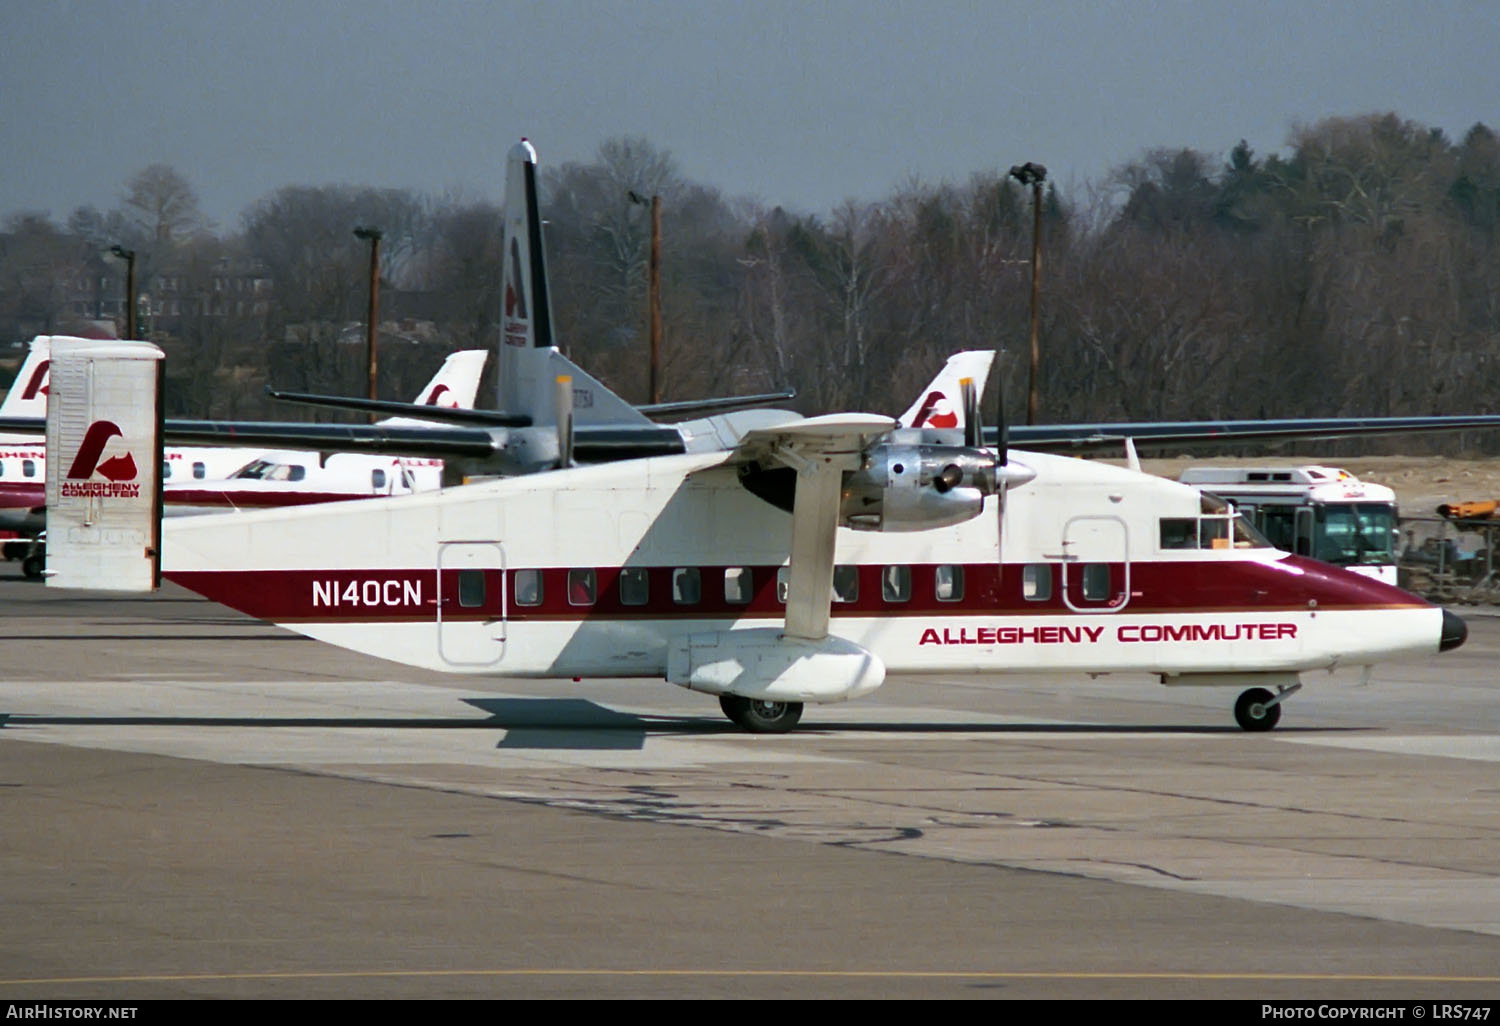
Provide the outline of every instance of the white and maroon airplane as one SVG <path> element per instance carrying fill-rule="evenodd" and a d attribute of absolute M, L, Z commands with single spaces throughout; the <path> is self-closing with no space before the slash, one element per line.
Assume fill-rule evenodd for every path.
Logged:
<path fill-rule="evenodd" d="M 325 642 L 413 666 L 456 672 L 559 679 L 653 676 L 718 697 L 725 714 L 748 731 L 790 730 L 808 703 L 842 702 L 874 691 L 890 673 L 1153 672 L 1164 684 L 1236 687 L 1235 719 L 1248 731 L 1272 728 L 1303 673 L 1429 654 L 1461 645 L 1467 632 L 1460 618 L 1390 585 L 1274 549 L 1223 504 L 1188 485 L 1071 457 L 981 447 L 973 390 L 966 390 L 964 435 L 902 427 L 892 418 L 853 414 L 811 418 L 747 431 L 732 450 L 628 460 L 380 500 L 161 521 L 159 545 L 153 537 L 146 472 L 132 494 L 94 469 L 110 458 L 149 467 L 152 425 L 128 426 L 130 412 L 152 408 L 145 397 L 113 385 L 111 353 L 91 343 L 78 347 L 93 373 L 71 372 L 88 415 L 49 423 L 49 438 L 73 470 L 49 480 L 50 532 L 69 541 L 49 553 L 49 585 L 124 586 L 160 575 L 209 598 Z M 108 445 L 89 444 L 115 410 Z M 138 506 L 138 533 L 117 520 Z"/>

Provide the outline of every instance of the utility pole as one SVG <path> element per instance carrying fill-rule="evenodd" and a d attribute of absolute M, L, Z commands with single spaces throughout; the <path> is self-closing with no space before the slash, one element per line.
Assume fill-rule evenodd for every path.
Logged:
<path fill-rule="evenodd" d="M 660 348 L 662 330 L 660 292 L 661 228 L 661 196 L 653 195 L 649 201 L 651 213 L 651 239 L 648 266 L 648 318 L 650 349 L 649 383 L 650 401 L 654 405 L 661 402 L 659 382 Z M 631 190 L 627 195 L 633 202 L 643 206 L 648 205 L 648 201 Z"/>
<path fill-rule="evenodd" d="M 109 252 L 126 262 L 126 285 L 125 298 L 126 320 L 126 339 L 137 340 L 137 322 L 135 272 L 135 252 L 120 245 L 114 245 Z"/>
<path fill-rule="evenodd" d="M 1030 320 L 1030 365 L 1028 386 L 1027 425 L 1034 425 L 1038 414 L 1039 332 L 1039 302 L 1042 254 L 1041 241 L 1041 218 L 1042 184 L 1046 176 L 1046 168 L 1040 164 L 1028 163 L 1010 168 L 1010 176 L 1015 178 L 1024 186 L 1030 186 L 1032 190 L 1034 218 L 1033 223 L 1032 280 Z"/>
<path fill-rule="evenodd" d="M 369 399 L 378 399 L 377 379 L 378 375 L 377 339 L 379 318 L 379 255 L 382 232 L 377 227 L 359 226 L 354 229 L 354 236 L 370 241 L 369 295 L 367 317 L 367 354 Z M 376 419 L 376 414 L 372 412 L 369 418 L 372 424 Z"/>

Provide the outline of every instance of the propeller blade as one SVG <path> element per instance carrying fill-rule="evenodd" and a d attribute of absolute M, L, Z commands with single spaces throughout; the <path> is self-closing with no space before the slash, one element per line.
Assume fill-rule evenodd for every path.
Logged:
<path fill-rule="evenodd" d="M 561 375 L 556 378 L 556 425 L 558 436 L 559 467 L 568 467 L 573 465 L 574 437 L 573 397 L 572 377 L 568 375 Z"/>
<path fill-rule="evenodd" d="M 1003 380 L 999 375 L 995 375 L 996 405 L 996 468 L 999 481 L 996 498 L 997 559 L 1003 568 L 1004 517 L 1007 482 L 1004 469 L 1008 461 L 1008 425 L 1005 417 Z"/>
<path fill-rule="evenodd" d="M 1005 414 L 1003 390 L 1003 381 L 997 380 L 996 384 L 997 466 L 1002 469 L 1008 461 L 1008 426 Z"/>
<path fill-rule="evenodd" d="M 980 417 L 979 398 L 975 389 L 973 379 L 965 377 L 960 380 L 961 401 L 964 417 L 964 445 L 973 448 L 982 447 L 982 425 Z"/>

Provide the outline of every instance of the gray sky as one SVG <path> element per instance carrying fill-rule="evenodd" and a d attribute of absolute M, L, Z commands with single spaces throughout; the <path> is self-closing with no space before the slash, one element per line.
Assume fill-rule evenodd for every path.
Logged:
<path fill-rule="evenodd" d="M 636 134 L 672 152 L 685 176 L 725 192 L 821 214 L 845 199 L 877 200 L 908 180 L 963 182 L 974 172 L 1037 160 L 1066 190 L 1155 148 L 1189 146 L 1224 155 L 1242 136 L 1262 155 L 1282 149 L 1295 123 L 1388 110 L 1459 137 L 1478 120 L 1500 129 L 1500 4 L 1490 0 L 1089 0 L 802 0 L 24 0 L 0 0 L 0 213 L 41 209 L 61 221 L 79 204 L 114 208 L 127 178 L 154 161 L 170 164 L 189 179 L 221 229 L 236 229 L 244 207 L 281 186 L 355 183 L 500 200 L 505 151 L 522 134 L 533 140 L 544 166 L 591 158 L 601 141 Z"/>

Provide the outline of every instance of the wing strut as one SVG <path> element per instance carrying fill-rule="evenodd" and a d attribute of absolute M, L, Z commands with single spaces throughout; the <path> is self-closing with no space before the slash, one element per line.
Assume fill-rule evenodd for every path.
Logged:
<path fill-rule="evenodd" d="M 777 451 L 776 457 L 797 471 L 793 518 L 785 634 L 814 641 L 826 637 L 829 630 L 835 542 L 844 467 L 824 459 L 807 459 L 793 449 L 783 448 Z"/>

